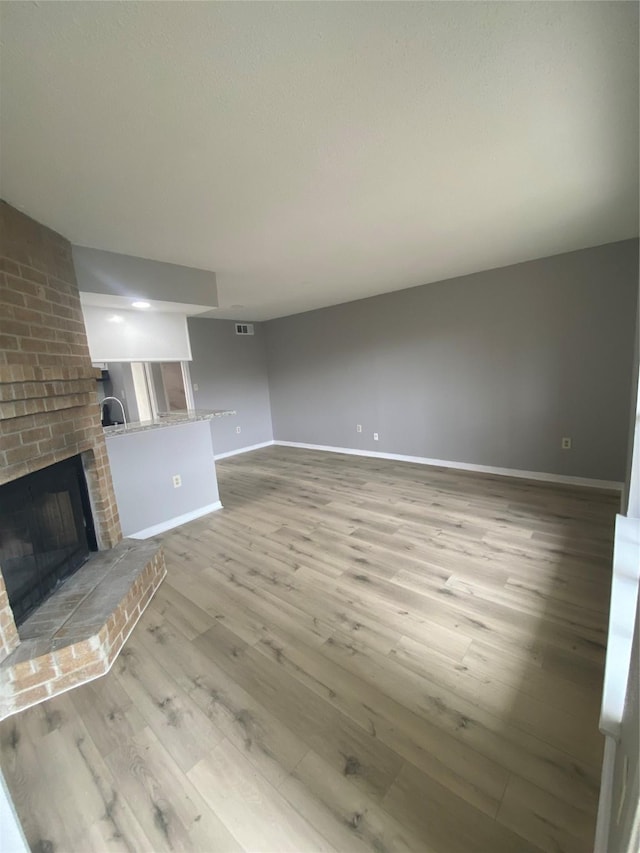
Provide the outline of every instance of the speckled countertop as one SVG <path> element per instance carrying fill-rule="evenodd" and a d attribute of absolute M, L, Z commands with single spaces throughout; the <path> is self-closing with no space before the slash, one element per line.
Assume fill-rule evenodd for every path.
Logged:
<path fill-rule="evenodd" d="M 153 420 L 129 422 L 125 425 L 115 425 L 104 428 L 105 438 L 166 427 L 173 426 L 200 421 L 211 420 L 215 418 L 236 414 L 235 410 L 214 410 L 208 411 L 198 410 L 181 412 L 160 413 Z"/>

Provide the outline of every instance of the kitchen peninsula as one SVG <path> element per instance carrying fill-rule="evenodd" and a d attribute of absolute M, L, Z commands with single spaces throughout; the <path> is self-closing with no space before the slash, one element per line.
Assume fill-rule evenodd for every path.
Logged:
<path fill-rule="evenodd" d="M 105 435 L 115 494 L 124 535 L 135 538 L 147 538 L 221 508 L 216 474 L 212 430 L 212 421 L 217 418 L 235 414 L 234 410 L 214 410 L 160 414 L 151 421 L 130 422 L 104 428 Z"/>

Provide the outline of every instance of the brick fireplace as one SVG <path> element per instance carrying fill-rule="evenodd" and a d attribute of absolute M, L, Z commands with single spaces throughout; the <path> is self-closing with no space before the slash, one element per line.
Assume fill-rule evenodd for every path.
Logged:
<path fill-rule="evenodd" d="M 0 486 L 74 456 L 80 457 L 87 483 L 100 560 L 68 581 L 76 594 L 65 603 L 58 595 L 57 612 L 52 615 L 52 598 L 45 604 L 46 622 L 37 613 L 25 622 L 25 631 L 17 630 L 0 566 L 0 718 L 106 671 L 164 575 L 164 561 L 159 548 L 122 539 L 96 391 L 97 372 L 91 364 L 69 241 L 6 204 L 0 201 Z M 108 604 L 110 610 L 102 612 L 100 602 Z"/>

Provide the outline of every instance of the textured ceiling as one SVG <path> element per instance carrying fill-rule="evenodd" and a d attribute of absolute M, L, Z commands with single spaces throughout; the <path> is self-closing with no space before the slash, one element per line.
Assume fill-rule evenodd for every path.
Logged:
<path fill-rule="evenodd" d="M 638 4 L 613 2 L 537 2 L 312 3 L 196 3 L 0 2 L 2 23 L 1 190 L 3 197 L 77 244 L 217 271 L 220 307 L 215 316 L 264 319 L 538 257 L 635 236 L 638 232 Z"/>

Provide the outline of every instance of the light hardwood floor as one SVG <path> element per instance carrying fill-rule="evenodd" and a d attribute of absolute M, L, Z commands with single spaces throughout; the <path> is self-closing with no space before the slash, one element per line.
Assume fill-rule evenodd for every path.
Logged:
<path fill-rule="evenodd" d="M 608 603 L 613 524 L 619 498 L 615 495 L 407 464 L 281 448 L 270 448 L 220 462 L 217 470 L 225 510 L 164 535 L 169 575 L 108 676 L 10 719 L 1 724 L 2 765 L 30 843 L 35 851 L 294 851 L 484 853 L 588 853 L 592 848 L 603 742 L 597 731 Z"/>

